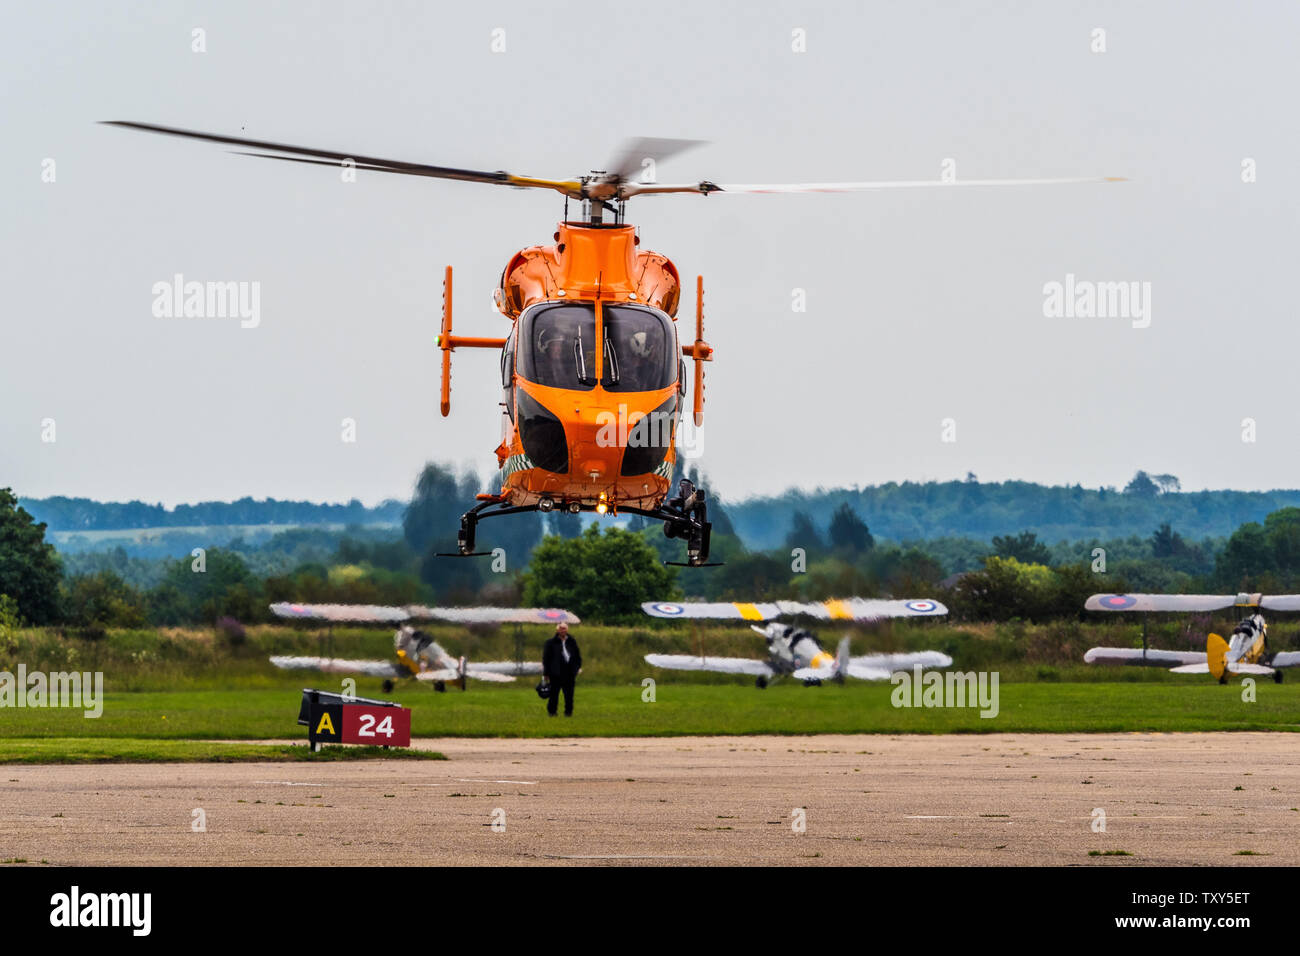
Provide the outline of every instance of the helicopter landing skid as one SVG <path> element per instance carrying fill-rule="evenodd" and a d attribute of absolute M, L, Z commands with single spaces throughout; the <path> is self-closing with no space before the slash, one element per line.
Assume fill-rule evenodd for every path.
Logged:
<path fill-rule="evenodd" d="M 476 505 L 462 516 L 457 538 L 457 552 L 449 553 L 436 552 L 435 556 L 441 557 L 464 558 L 484 556 L 492 556 L 494 552 L 475 552 L 477 522 L 484 518 L 539 511 L 537 505 L 527 506 L 504 507 L 494 511 L 484 510 L 502 502 L 495 500 L 488 500 Z"/>
<path fill-rule="evenodd" d="M 687 562 L 664 562 L 671 565 L 686 567 L 713 567 L 721 564 L 708 562 L 711 526 L 707 519 L 706 495 L 686 479 L 681 480 L 678 495 L 653 510 L 622 506 L 619 511 L 663 521 L 665 537 L 685 539 L 687 546 Z M 480 520 L 507 515 L 541 511 L 537 505 L 502 507 L 500 500 L 488 500 L 476 505 L 462 516 L 457 539 L 457 553 L 435 553 L 440 557 L 466 557 L 489 556 L 494 552 L 475 552 L 477 524 Z M 595 512 L 597 507 L 590 505 L 576 504 L 577 512 Z M 566 510 L 573 514 L 575 505 L 570 503 Z"/>

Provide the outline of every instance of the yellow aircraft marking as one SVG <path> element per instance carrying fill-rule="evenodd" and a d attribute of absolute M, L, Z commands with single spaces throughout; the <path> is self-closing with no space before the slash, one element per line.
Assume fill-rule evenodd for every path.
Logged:
<path fill-rule="evenodd" d="M 566 193 L 581 193 L 582 183 L 578 181 L 558 181 L 528 177 L 508 175 L 507 182 L 512 185 L 549 188 Z"/>
<path fill-rule="evenodd" d="M 833 664 L 835 660 L 834 656 L 827 652 L 821 652 L 813 657 L 809 666 L 813 668 L 817 668 L 826 665 Z"/>
<path fill-rule="evenodd" d="M 1256 663 L 1262 655 L 1265 647 L 1265 640 L 1261 634 L 1248 650 L 1243 658 L 1246 663 Z"/>
<path fill-rule="evenodd" d="M 743 619 L 758 621 L 763 620 L 763 616 L 754 603 L 744 603 L 736 602 L 734 604 Z"/>
<path fill-rule="evenodd" d="M 419 669 L 417 664 L 411 660 L 404 650 L 398 649 L 396 653 L 400 663 L 408 669 L 413 675 L 418 673 Z"/>
<path fill-rule="evenodd" d="M 845 603 L 840 600 L 829 600 L 824 602 L 824 606 L 831 619 L 843 620 L 852 618 L 852 615 Z"/>

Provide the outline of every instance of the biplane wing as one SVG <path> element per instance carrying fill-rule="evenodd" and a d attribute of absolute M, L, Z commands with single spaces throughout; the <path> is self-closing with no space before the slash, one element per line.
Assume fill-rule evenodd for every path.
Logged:
<path fill-rule="evenodd" d="M 883 667 L 866 665 L 855 661 L 850 661 L 844 672 L 850 677 L 861 680 L 874 681 L 890 680 L 894 670 Z"/>
<path fill-rule="evenodd" d="M 1290 612 L 1300 611 L 1300 595 L 1291 594 L 1289 595 L 1276 595 L 1262 596 L 1259 600 L 1259 607 L 1263 609 Z"/>
<path fill-rule="evenodd" d="M 1275 672 L 1275 668 L 1271 666 L 1254 663 L 1238 662 L 1227 662 L 1225 665 L 1227 671 L 1236 674 L 1263 675 L 1271 675 Z"/>
<path fill-rule="evenodd" d="M 538 675 L 543 672 L 541 663 L 535 662 L 495 661 L 479 662 L 467 662 L 467 668 L 474 671 L 520 676 L 533 675 Z"/>
<path fill-rule="evenodd" d="M 1085 601 L 1085 609 L 1092 611 L 1184 612 L 1212 611 L 1232 607 L 1238 603 L 1238 596 L 1151 594 L 1094 594 Z"/>
<path fill-rule="evenodd" d="M 504 683 L 514 682 L 517 678 L 510 674 L 496 671 L 486 670 L 477 667 L 467 666 L 465 673 L 466 677 L 487 682 Z"/>
<path fill-rule="evenodd" d="M 1300 666 L 1300 651 L 1286 651 L 1277 653 L 1270 659 L 1270 666 L 1277 669 L 1281 669 Z"/>
<path fill-rule="evenodd" d="M 450 682 L 459 680 L 461 675 L 457 669 L 453 668 L 438 668 L 440 669 L 422 671 L 413 675 L 416 680 L 428 682 Z"/>
<path fill-rule="evenodd" d="M 498 623 L 579 624 L 581 619 L 565 609 L 474 607 L 433 607 L 414 605 L 402 607 L 367 605 L 325 604 L 303 604 L 280 602 L 269 606 L 272 613 L 284 619 L 321 620 L 338 623 L 379 623 L 398 624 L 413 620 L 433 620 L 451 623 L 474 624 Z"/>
<path fill-rule="evenodd" d="M 888 674 L 899 671 L 910 670 L 917 665 L 927 668 L 941 668 L 950 667 L 954 661 L 949 655 L 935 651 L 922 651 L 905 653 L 883 653 L 855 656 L 850 659 L 851 664 L 885 671 Z"/>
<path fill-rule="evenodd" d="M 340 623 L 383 623 L 398 624 L 410 620 L 410 614 L 403 608 L 367 605 L 321 604 L 299 604 L 283 602 L 270 605 L 270 611 L 278 617 L 288 619 L 321 620 Z"/>
<path fill-rule="evenodd" d="M 413 619 L 423 619 L 465 624 L 514 623 L 523 624 L 580 624 L 580 618 L 565 609 L 547 608 L 451 607 L 437 607 L 411 606 L 406 609 Z"/>
<path fill-rule="evenodd" d="M 1291 663 L 1278 663 L 1276 658 L 1267 665 L 1254 663 L 1238 662 L 1225 662 L 1224 667 L 1229 673 L 1266 676 L 1271 675 L 1278 669 L 1290 666 L 1300 665 L 1300 652 L 1286 652 L 1296 656 L 1297 660 Z M 1188 674 L 1208 674 L 1212 673 L 1208 663 L 1199 663 L 1170 668 L 1171 673 Z M 1284 656 L 1280 653 L 1277 657 Z"/>
<path fill-rule="evenodd" d="M 456 668 L 443 668 L 442 669 L 422 671 L 414 675 L 417 680 L 428 682 L 451 682 L 459 680 L 462 675 Z M 474 665 L 467 665 L 463 675 L 468 678 L 490 682 L 503 683 L 513 682 L 515 678 L 507 674 L 478 670 Z"/>
<path fill-rule="evenodd" d="M 1177 651 L 1150 649 L 1146 650 L 1129 648 L 1093 647 L 1084 654 L 1085 663 L 1116 663 L 1143 666 L 1162 666 L 1169 667 L 1185 665 L 1206 664 L 1207 656 L 1205 652 Z"/>
<path fill-rule="evenodd" d="M 851 657 L 844 664 L 826 664 L 819 667 L 805 667 L 793 671 L 794 678 L 805 680 L 811 679 L 826 680 L 842 675 L 861 680 L 876 681 L 888 680 L 897 671 L 910 671 L 916 664 L 926 668 L 939 668 L 951 666 L 952 658 L 939 652 L 928 651 L 915 653 L 895 654 L 875 654 Z"/>
<path fill-rule="evenodd" d="M 1095 594 L 1086 599 L 1085 610 L 1095 611 L 1184 612 L 1205 612 L 1236 607 L 1295 612 L 1300 611 L 1300 594 L 1270 595 L 1243 592 L 1235 595 L 1124 594 Z"/>
<path fill-rule="evenodd" d="M 372 660 L 353 660 L 298 656 L 272 656 L 269 661 L 277 668 L 288 670 L 314 670 L 329 673 L 356 673 L 371 676 L 391 677 L 408 674 L 392 661 Z"/>
<path fill-rule="evenodd" d="M 748 658 L 714 657 L 691 655 L 659 654 L 647 654 L 644 659 L 653 666 L 668 669 L 715 672 L 733 674 L 741 674 L 771 678 L 776 672 L 765 662 Z"/>
<path fill-rule="evenodd" d="M 900 617 L 933 617 L 947 614 L 947 608 L 933 600 L 900 600 L 854 598 L 809 602 L 782 601 L 758 603 L 732 602 L 647 602 L 642 605 L 643 611 L 650 616 L 662 619 L 725 619 L 755 621 L 766 621 L 785 616 L 804 616 L 825 620 L 867 621 Z"/>

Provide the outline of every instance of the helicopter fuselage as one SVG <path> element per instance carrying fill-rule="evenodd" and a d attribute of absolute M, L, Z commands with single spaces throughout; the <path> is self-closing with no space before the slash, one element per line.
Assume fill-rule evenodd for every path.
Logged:
<path fill-rule="evenodd" d="M 496 450 L 500 474 L 499 491 L 478 496 L 486 503 L 508 509 L 657 513 L 667 497 L 676 461 L 675 438 L 687 398 L 685 357 L 696 360 L 695 422 L 702 421 L 701 362 L 712 359 L 712 349 L 702 338 L 702 302 L 697 301 L 696 336 L 692 345 L 680 346 L 676 322 L 682 287 L 676 267 L 666 256 L 640 249 L 635 227 L 621 223 L 565 222 L 554 232 L 554 244 L 529 247 L 512 256 L 493 295 L 496 307 L 513 325 L 508 335 L 500 339 L 458 337 L 451 334 L 451 275 L 448 269 L 440 347 L 444 351 L 442 412 L 449 413 L 450 351 L 463 346 L 499 348 L 502 392 L 501 438 Z M 687 512 L 694 505 L 693 488 L 682 493 Z M 702 297 L 702 280 L 697 280 L 697 300 Z"/>
<path fill-rule="evenodd" d="M 674 442 L 684 391 L 684 364 L 680 359 L 675 320 L 681 290 L 677 270 L 665 256 L 638 249 L 634 226 L 596 226 L 562 223 L 552 245 L 522 249 L 507 265 L 495 297 L 499 310 L 514 323 L 501 354 L 503 395 L 502 440 L 496 451 L 501 472 L 501 497 L 514 507 L 544 504 L 564 508 L 574 503 L 592 507 L 653 509 L 666 497 L 676 457 Z"/>

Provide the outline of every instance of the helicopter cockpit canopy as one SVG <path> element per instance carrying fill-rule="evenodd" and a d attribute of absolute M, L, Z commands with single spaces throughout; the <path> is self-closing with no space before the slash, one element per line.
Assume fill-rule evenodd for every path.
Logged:
<path fill-rule="evenodd" d="M 595 386 L 596 364 L 595 306 L 589 303 L 559 303 L 542 305 L 528 311 L 521 319 L 517 370 L 526 380 L 548 387 L 588 391 Z M 645 306 L 605 304 L 602 309 L 604 321 L 604 349 L 600 386 L 611 392 L 636 392 L 658 390 L 676 383 L 679 370 L 676 343 L 672 322 L 665 314 Z"/>

